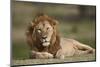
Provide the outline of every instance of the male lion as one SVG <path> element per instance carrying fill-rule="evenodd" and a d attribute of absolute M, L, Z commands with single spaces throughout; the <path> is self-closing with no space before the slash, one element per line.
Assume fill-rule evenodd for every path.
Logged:
<path fill-rule="evenodd" d="M 57 21 L 54 19 L 47 16 L 48 15 L 40 14 L 42 15 L 38 15 L 31 23 L 28 27 L 26 35 L 27 37 L 27 41 L 30 47 L 31 51 L 31 58 L 39 58 L 37 59 L 44 58 L 59 58 L 64 59 L 65 56 L 71 56 L 85 54 L 93 53 L 94 51 L 95 50 L 91 47 L 81 43 L 75 40 L 71 39 L 64 38 L 60 38 L 58 33 L 57 28 L 58 21 Z"/>

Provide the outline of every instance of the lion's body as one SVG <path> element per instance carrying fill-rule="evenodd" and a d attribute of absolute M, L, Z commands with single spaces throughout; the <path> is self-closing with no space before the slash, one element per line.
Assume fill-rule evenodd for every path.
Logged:
<path fill-rule="evenodd" d="M 71 39 L 64 38 L 60 38 L 60 37 L 57 30 L 57 21 L 45 15 L 41 15 L 39 16 L 34 20 L 36 21 L 32 21 L 31 25 L 28 27 L 27 36 L 27 41 L 30 47 L 31 51 L 31 58 L 64 58 L 64 56 L 70 56 L 83 54 L 87 54 L 93 52 L 94 49 L 89 46 L 83 44 L 75 40 Z"/>
<path fill-rule="evenodd" d="M 69 56 L 79 55 L 93 53 L 95 50 L 91 47 L 89 46 L 79 42 L 73 39 L 63 38 L 61 38 L 60 42 L 61 40 L 60 44 L 62 49 L 58 51 L 57 57 L 60 57 L 60 55 Z M 61 56 L 61 58 L 62 58 L 62 57 Z"/>

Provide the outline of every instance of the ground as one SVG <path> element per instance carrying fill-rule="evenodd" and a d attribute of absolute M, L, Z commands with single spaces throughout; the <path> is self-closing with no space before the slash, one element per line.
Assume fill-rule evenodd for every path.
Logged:
<path fill-rule="evenodd" d="M 61 63 L 74 62 L 80 62 L 91 61 L 95 61 L 96 60 L 95 55 L 96 54 L 90 54 L 86 55 L 78 56 L 67 57 L 64 59 L 31 59 L 17 60 L 12 60 L 12 65 L 30 65 L 43 64 L 48 64 L 57 63 Z"/>

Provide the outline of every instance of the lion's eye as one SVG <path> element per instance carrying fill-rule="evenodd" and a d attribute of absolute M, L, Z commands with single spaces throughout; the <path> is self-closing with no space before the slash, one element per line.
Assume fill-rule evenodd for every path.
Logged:
<path fill-rule="evenodd" d="M 36 30 L 38 31 L 36 32 L 41 33 L 41 30 L 39 29 Z"/>

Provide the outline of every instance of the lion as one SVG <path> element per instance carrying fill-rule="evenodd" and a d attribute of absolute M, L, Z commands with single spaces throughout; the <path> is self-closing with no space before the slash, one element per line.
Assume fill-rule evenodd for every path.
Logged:
<path fill-rule="evenodd" d="M 77 55 L 88 54 L 96 52 L 94 51 L 96 50 L 91 47 L 87 45 L 81 43 L 73 39 L 64 38 L 60 38 L 59 34 L 58 29 L 57 30 L 58 24 L 59 22 L 56 20 L 44 14 L 41 14 L 39 15 L 32 21 L 28 27 L 26 34 L 27 40 L 28 45 L 29 45 L 31 51 L 30 52 L 31 56 L 30 54 L 30 58 L 37 59 L 44 59 L 53 58 L 57 58 L 64 59 L 66 55 L 67 56 L 72 56 Z"/>

